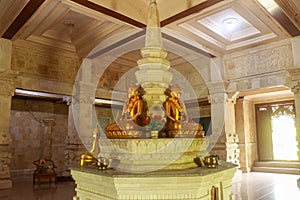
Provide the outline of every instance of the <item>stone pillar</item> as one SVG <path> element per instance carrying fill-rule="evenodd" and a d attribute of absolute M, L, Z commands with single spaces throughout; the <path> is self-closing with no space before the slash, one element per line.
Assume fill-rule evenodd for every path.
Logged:
<path fill-rule="evenodd" d="M 236 101 L 235 108 L 236 129 L 236 133 L 238 136 L 239 141 L 238 144 L 240 152 L 239 158 L 240 164 L 240 169 L 244 172 L 250 172 L 255 160 L 259 159 L 258 158 L 257 151 L 256 127 L 255 112 L 255 108 L 253 102 L 245 98 L 240 98 Z"/>
<path fill-rule="evenodd" d="M 68 116 L 68 134 L 66 137 L 65 141 L 66 145 L 65 156 L 65 165 L 63 171 L 62 176 L 71 176 L 69 168 L 79 166 L 80 162 L 80 157 L 86 150 L 82 143 L 76 130 L 73 115 L 73 113 L 71 105 L 71 97 L 67 97 L 65 100 L 67 103 L 69 109 Z"/>
<path fill-rule="evenodd" d="M 296 139 L 298 143 L 298 158 L 300 161 L 300 68 L 293 68 L 288 70 L 289 74 L 289 75 L 287 78 L 287 84 L 291 89 L 294 94 L 295 106 L 296 113 L 295 118 L 296 135 Z"/>
<path fill-rule="evenodd" d="M 0 189 L 11 188 L 12 186 L 10 170 L 10 165 L 12 154 L 11 156 L 11 151 L 10 146 L 12 142 L 10 132 L 9 130 L 10 124 L 11 98 L 14 94 L 15 89 L 13 80 L 16 76 L 16 72 L 11 70 L 11 57 L 12 45 L 11 41 L 0 38 L 0 43 L 0 109 L 1 113 L 0 128 Z"/>
<path fill-rule="evenodd" d="M 97 85 L 93 81 L 93 76 L 92 61 L 89 59 L 85 59 L 82 64 L 79 72 L 80 76 L 79 80 L 75 84 L 75 90 L 74 88 L 75 93 L 72 100 L 72 113 L 75 127 L 78 133 L 80 138 L 87 149 L 90 149 L 92 141 L 93 121 L 95 116 L 94 107 L 95 97 L 95 93 Z"/>
<path fill-rule="evenodd" d="M 239 165 L 240 165 L 239 158 L 239 154 L 240 152 L 238 147 L 238 143 L 239 141 L 238 136 L 236 133 L 236 129 L 235 110 L 235 106 L 237 95 L 238 93 L 235 94 L 230 97 L 227 95 L 226 103 L 225 118 L 225 128 L 226 142 L 226 146 L 227 156 L 226 161 L 229 162 Z"/>
<path fill-rule="evenodd" d="M 217 83 L 210 83 L 208 86 L 210 95 L 209 97 L 209 101 L 211 105 L 211 120 L 212 134 L 210 137 L 210 145 L 208 149 L 209 150 L 211 154 L 217 154 L 220 158 L 222 160 L 226 160 L 227 156 L 226 149 L 226 139 L 224 130 L 225 118 L 225 106 L 226 98 L 225 87 L 224 82 L 219 82 Z"/>
<path fill-rule="evenodd" d="M 296 137 L 298 144 L 298 158 L 300 161 L 300 86 L 299 84 L 297 89 L 293 89 L 295 101 L 296 118 L 295 121 L 296 133 Z"/>
<path fill-rule="evenodd" d="M 12 183 L 10 179 L 11 175 L 10 174 L 10 164 L 12 155 L 10 146 L 12 142 L 10 133 L 9 129 L 10 121 L 11 99 L 12 94 L 13 96 L 14 88 L 12 87 L 13 83 L 13 82 L 9 80 L 2 77 L 1 76 L 1 71 L 0 74 L 0 108 L 1 112 L 0 129 L 0 189 L 8 188 L 12 188 Z"/>
<path fill-rule="evenodd" d="M 93 73 L 92 60 L 88 59 L 84 59 L 79 72 L 78 79 L 75 83 L 74 92 L 69 109 L 69 129 L 68 136 L 66 139 L 67 147 L 66 154 L 67 166 L 71 166 L 80 159 L 80 155 L 87 151 L 91 150 L 93 139 L 92 133 L 95 127 L 96 123 L 96 119 L 94 107 L 95 97 L 95 93 L 97 84 L 92 76 L 96 76 L 94 71 Z M 83 147 L 82 144 L 85 146 L 84 150 L 80 149 Z M 81 142 L 78 142 L 80 138 Z"/>
<path fill-rule="evenodd" d="M 234 106 L 236 97 L 232 95 L 231 100 L 228 96 L 226 90 L 228 83 L 226 82 L 217 82 L 208 84 L 210 94 L 211 112 L 212 134 L 210 141 L 213 146 L 214 147 L 210 146 L 209 151 L 212 147 L 212 149 L 210 153 L 219 155 L 220 159 L 239 165 L 239 151 L 237 141 L 238 143 L 238 137 L 235 130 L 235 113 Z"/>
<path fill-rule="evenodd" d="M 300 67 L 300 59 L 299 55 L 300 47 L 300 37 L 298 36 L 299 37 L 294 37 L 291 41 L 293 54 L 294 62 L 294 66 Z"/>

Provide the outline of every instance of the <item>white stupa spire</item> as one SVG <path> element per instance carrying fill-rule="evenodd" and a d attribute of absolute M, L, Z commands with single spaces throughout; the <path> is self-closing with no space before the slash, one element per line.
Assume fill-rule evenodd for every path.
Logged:
<path fill-rule="evenodd" d="M 162 44 L 162 37 L 160 25 L 159 14 L 157 6 L 156 0 L 150 0 L 147 22 L 146 32 L 145 47 L 141 49 L 141 54 L 143 58 L 137 61 L 139 69 L 136 73 L 136 77 L 139 84 L 143 87 L 146 92 L 144 96 L 149 106 L 157 104 L 161 104 L 165 99 L 164 91 L 168 88 L 172 79 L 172 73 L 168 71 L 170 66 L 170 62 L 166 59 L 167 55 L 167 51 L 163 49 Z"/>
<path fill-rule="evenodd" d="M 146 34 L 145 47 L 158 47 L 162 48 L 162 37 L 161 33 L 159 15 L 156 0 L 150 0 L 150 2 L 147 20 L 147 27 Z"/>

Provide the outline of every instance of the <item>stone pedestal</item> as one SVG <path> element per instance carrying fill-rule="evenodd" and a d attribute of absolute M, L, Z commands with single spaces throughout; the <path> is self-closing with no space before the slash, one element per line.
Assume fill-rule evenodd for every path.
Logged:
<path fill-rule="evenodd" d="M 138 174 L 134 174 L 122 172 L 111 169 L 100 171 L 95 169 L 77 168 L 71 169 L 71 173 L 76 182 L 76 196 L 72 199 L 77 200 L 107 200 L 111 199 L 134 200 L 152 199 L 161 200 L 166 200 L 170 199 L 175 200 L 193 199 L 202 200 L 210 200 L 213 188 L 217 188 L 219 199 L 226 200 L 232 199 L 231 187 L 232 179 L 236 171 L 236 165 L 229 163 L 221 162 L 218 168 L 197 168 L 182 170 L 177 170 L 159 171 L 148 173 Z"/>
<path fill-rule="evenodd" d="M 165 170 L 184 169 L 193 168 L 198 167 L 194 161 L 194 158 L 207 153 L 207 147 L 209 143 L 209 138 L 159 138 L 157 139 L 100 139 L 100 157 L 113 160 L 113 168 L 123 171 L 137 173 L 141 173 L 163 169 Z"/>

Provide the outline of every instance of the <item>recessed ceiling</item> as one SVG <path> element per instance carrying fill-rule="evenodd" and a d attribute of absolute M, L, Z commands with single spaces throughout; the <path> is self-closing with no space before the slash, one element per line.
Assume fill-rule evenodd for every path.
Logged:
<path fill-rule="evenodd" d="M 20 45 L 36 45 L 43 48 L 49 48 L 55 51 L 69 52 L 84 57 L 98 44 L 119 33 L 128 32 L 123 38 L 118 38 L 110 41 L 111 47 L 120 43 L 124 44 L 128 41 L 141 36 L 136 32 L 143 31 L 146 25 L 148 0 L 121 0 L 92 0 L 88 1 L 82 0 L 67 0 L 63 1 L 43 0 L 27 0 L 20 3 L 12 1 L 0 1 L 0 9 L 5 12 L 0 12 L 0 33 L 3 38 L 11 39 Z M 179 0 L 157 0 L 161 21 L 161 25 L 164 29 L 164 35 L 167 39 L 172 38 L 182 45 L 186 44 L 191 48 L 207 52 L 207 55 L 218 56 L 252 47 L 293 37 L 300 34 L 299 3 L 295 0 L 275 0 L 272 4 L 266 5 L 262 2 L 267 0 L 189 0 L 185 1 Z M 231 30 L 227 29 L 226 25 L 235 25 Z M 276 4 L 276 12 L 272 9 Z"/>
<path fill-rule="evenodd" d="M 260 31 L 258 30 L 252 25 L 244 18 L 232 9 L 228 8 L 229 9 L 226 9 L 211 15 L 198 20 L 196 21 L 199 23 L 203 26 L 217 34 L 227 40 L 232 42 L 241 39 L 260 33 Z"/>

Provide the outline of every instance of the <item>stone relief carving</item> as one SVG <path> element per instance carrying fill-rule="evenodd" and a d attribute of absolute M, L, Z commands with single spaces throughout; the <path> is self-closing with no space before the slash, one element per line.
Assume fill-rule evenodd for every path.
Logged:
<path fill-rule="evenodd" d="M 0 77 L 0 95 L 5 95 L 12 96 L 14 95 L 15 87 L 13 84 L 13 81 L 8 79 L 1 79 Z"/>
<path fill-rule="evenodd" d="M 75 79 L 77 72 L 79 68 L 80 62 L 78 58 L 64 57 L 60 55 L 49 54 L 39 51 L 31 49 L 27 49 L 18 47 L 14 47 L 12 51 L 12 69 L 19 71 L 24 76 L 34 76 L 48 78 L 57 80 L 61 82 L 73 83 Z"/>
<path fill-rule="evenodd" d="M 291 88 L 293 92 L 299 94 L 300 92 L 300 68 L 291 68 L 293 69 L 289 69 L 286 77 L 286 85 Z"/>
<path fill-rule="evenodd" d="M 234 79 L 248 76 L 252 76 L 264 73 L 268 73 L 281 70 L 286 69 L 293 67 L 293 56 L 292 52 L 291 45 L 286 45 L 280 47 L 264 50 L 259 52 L 238 57 L 230 59 L 224 61 L 225 72 L 228 79 Z"/>
<path fill-rule="evenodd" d="M 223 104 L 227 101 L 226 100 L 225 94 L 213 94 L 212 96 L 212 94 L 208 96 L 208 100 L 210 104 Z"/>

